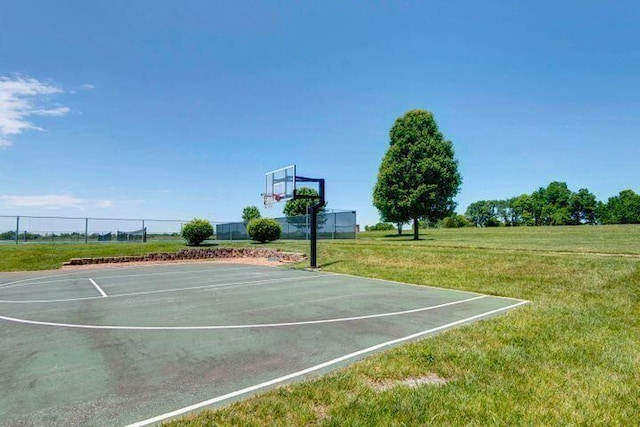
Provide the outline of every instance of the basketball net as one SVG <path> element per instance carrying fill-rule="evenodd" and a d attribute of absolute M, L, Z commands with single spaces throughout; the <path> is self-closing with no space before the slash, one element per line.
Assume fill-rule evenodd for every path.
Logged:
<path fill-rule="evenodd" d="M 263 193 L 264 203 L 265 208 L 270 208 L 272 207 L 274 202 L 280 202 L 282 195 L 278 194 L 267 193 Z"/>

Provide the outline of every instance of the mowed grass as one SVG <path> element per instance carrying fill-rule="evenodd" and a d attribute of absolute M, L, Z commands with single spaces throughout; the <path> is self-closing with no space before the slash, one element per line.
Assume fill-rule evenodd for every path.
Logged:
<path fill-rule="evenodd" d="M 462 327 L 378 354 L 327 376 L 281 387 L 246 400 L 169 422 L 168 426 L 242 425 L 247 426 L 280 425 L 356 426 L 475 425 L 640 425 L 640 257 L 614 255 L 639 253 L 640 226 L 621 227 L 594 227 L 475 230 L 424 230 L 419 242 L 375 235 L 355 242 L 320 242 L 319 262 L 325 270 L 525 299 L 532 303 L 499 317 Z M 427 384 L 414 388 L 400 385 L 380 392 L 376 384 L 434 374 L 447 380 L 446 384 Z M 300 243 L 286 242 L 279 245 L 290 250 L 306 248 Z"/>
<path fill-rule="evenodd" d="M 640 230 L 640 226 L 500 228 L 493 229 L 424 230 L 418 243 L 407 237 L 385 237 L 384 233 L 366 233 L 357 241 L 319 242 L 319 262 L 324 270 L 524 299 L 532 303 L 501 316 L 455 329 L 434 337 L 420 340 L 371 357 L 329 375 L 287 385 L 214 410 L 207 410 L 166 424 L 171 426 L 240 425 L 394 426 L 421 425 L 640 425 Z M 55 251 L 51 258 L 106 255 L 91 252 L 108 250 L 104 245 L 32 246 L 0 248 L 0 260 L 9 255 L 14 266 L 28 264 Z M 448 381 L 442 385 L 427 384 L 414 388 L 401 385 L 381 391 L 377 384 L 434 374 Z M 149 245 L 111 245 L 118 254 L 129 255 L 122 251 L 168 251 L 169 246 L 153 247 Z M 306 243 L 287 241 L 272 245 L 286 250 L 307 251 Z"/>
<path fill-rule="evenodd" d="M 116 243 L 84 244 L 80 243 L 64 244 L 24 244 L 14 245 L 10 244 L 0 245 L 0 271 L 18 271 L 55 269 L 60 268 L 64 262 L 68 261 L 72 258 L 94 257 L 129 256 L 144 255 L 151 252 L 175 252 L 187 245 L 179 242 L 150 242 L 148 243 Z"/>

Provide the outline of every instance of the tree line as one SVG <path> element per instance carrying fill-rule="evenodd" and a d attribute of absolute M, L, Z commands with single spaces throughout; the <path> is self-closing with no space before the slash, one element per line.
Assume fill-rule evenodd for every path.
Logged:
<path fill-rule="evenodd" d="M 449 228 L 468 226 L 523 226 L 598 224 L 623 224 L 640 223 L 640 196 L 631 190 L 624 190 L 604 203 L 597 200 L 594 194 L 584 187 L 576 192 L 571 191 L 565 182 L 554 181 L 530 194 L 524 194 L 504 200 L 483 200 L 472 203 L 463 215 L 455 215 L 455 199 L 462 182 L 452 142 L 446 139 L 439 129 L 432 113 L 425 110 L 411 110 L 395 121 L 389 133 L 389 146 L 380 164 L 377 180 L 373 192 L 373 204 L 377 209 L 383 222 L 367 228 L 367 230 L 386 230 L 394 224 L 401 235 L 403 225 L 412 222 L 414 239 L 419 239 L 418 228 L 428 226 L 440 226 Z"/>
<path fill-rule="evenodd" d="M 506 226 L 578 225 L 587 224 L 640 224 L 640 196 L 631 190 L 623 190 L 616 196 L 609 198 L 606 203 L 596 199 L 595 195 L 585 188 L 580 189 L 576 192 L 571 191 L 565 182 L 553 181 L 546 187 L 542 187 L 530 194 L 524 194 L 504 200 L 483 200 L 475 202 L 469 205 L 465 213 L 465 217 L 471 224 L 479 227 Z"/>

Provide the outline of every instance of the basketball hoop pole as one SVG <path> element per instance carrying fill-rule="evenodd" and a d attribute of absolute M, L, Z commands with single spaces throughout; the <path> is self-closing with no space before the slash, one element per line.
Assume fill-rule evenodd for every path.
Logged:
<path fill-rule="evenodd" d="M 317 268 L 317 215 L 319 211 L 325 204 L 325 179 L 319 179 L 296 176 L 296 182 L 313 182 L 318 183 L 319 202 L 308 208 L 308 212 L 311 216 L 310 231 L 310 268 Z M 299 195 L 294 193 L 294 199 L 317 198 L 315 196 Z"/>

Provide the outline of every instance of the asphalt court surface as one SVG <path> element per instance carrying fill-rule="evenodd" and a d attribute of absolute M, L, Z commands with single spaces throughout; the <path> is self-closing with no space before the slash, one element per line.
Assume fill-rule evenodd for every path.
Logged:
<path fill-rule="evenodd" d="M 434 334 L 455 326 L 500 314 L 526 302 L 512 299 L 328 273 L 210 262 L 194 264 L 170 264 L 94 269 L 0 274 L 0 425 L 16 426 L 35 425 L 147 425 L 196 409 L 220 405 L 285 382 L 325 373 L 396 344 Z"/>

